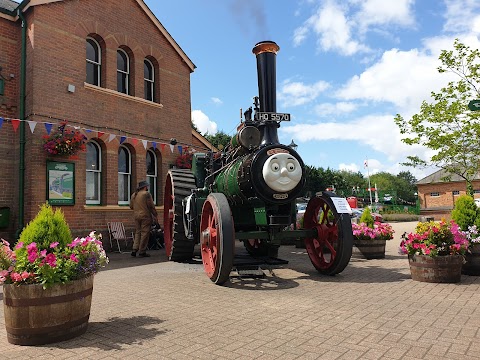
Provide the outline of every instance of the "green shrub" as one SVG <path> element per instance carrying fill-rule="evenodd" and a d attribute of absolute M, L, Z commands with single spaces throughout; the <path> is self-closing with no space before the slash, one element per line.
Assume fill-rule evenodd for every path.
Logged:
<path fill-rule="evenodd" d="M 365 207 L 363 212 L 360 218 L 360 223 L 365 223 L 366 225 L 367 226 L 373 229 L 374 227 L 374 219 L 369 208 L 367 207 Z"/>
<path fill-rule="evenodd" d="M 467 195 L 462 195 L 458 197 L 455 203 L 455 206 L 451 214 L 452 219 L 457 223 L 462 230 L 468 230 L 468 227 L 474 225 L 477 218 L 479 212 L 474 200 L 471 196 Z"/>
<path fill-rule="evenodd" d="M 57 242 L 61 248 L 63 248 L 72 241 L 72 238 L 70 230 L 63 213 L 60 209 L 53 211 L 52 207 L 46 203 L 41 206 L 40 210 L 34 219 L 25 227 L 20 236 L 19 242 L 22 242 L 26 245 L 35 242 L 39 249 L 48 249 L 51 243 Z"/>

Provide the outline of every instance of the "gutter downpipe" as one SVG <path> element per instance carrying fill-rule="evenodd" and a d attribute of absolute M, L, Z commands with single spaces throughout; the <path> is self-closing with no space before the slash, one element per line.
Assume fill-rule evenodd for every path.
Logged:
<path fill-rule="evenodd" d="M 26 35 L 27 23 L 22 11 L 24 7 L 29 1 L 24 1 L 17 9 L 17 13 L 22 22 L 21 43 L 21 57 L 20 90 L 20 101 L 19 108 L 20 106 L 19 116 L 22 121 L 20 121 L 20 129 L 19 174 L 19 189 L 18 200 L 19 204 L 18 223 L 18 227 L 15 236 L 16 239 L 20 239 L 19 238 L 24 226 L 24 211 L 25 175 L 25 120 L 25 106 L 26 72 Z"/>

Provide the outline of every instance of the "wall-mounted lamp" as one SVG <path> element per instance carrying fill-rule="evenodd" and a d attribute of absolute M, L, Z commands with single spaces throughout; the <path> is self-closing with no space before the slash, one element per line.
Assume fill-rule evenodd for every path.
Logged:
<path fill-rule="evenodd" d="M 170 144 L 172 145 L 176 145 L 177 144 L 177 140 L 175 138 L 171 138 L 170 140 Z"/>

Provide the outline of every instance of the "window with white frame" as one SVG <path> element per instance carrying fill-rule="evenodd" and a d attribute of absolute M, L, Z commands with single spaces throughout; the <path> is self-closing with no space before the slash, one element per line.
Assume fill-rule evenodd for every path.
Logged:
<path fill-rule="evenodd" d="M 122 49 L 118 49 L 117 52 L 117 91 L 129 95 L 129 80 L 130 72 L 129 61 L 129 57 L 127 53 Z"/>
<path fill-rule="evenodd" d="M 128 205 L 130 197 L 131 177 L 131 156 L 130 152 L 126 146 L 120 146 L 118 152 L 118 205 Z"/>
<path fill-rule="evenodd" d="M 154 69 L 153 65 L 151 61 L 147 59 L 144 59 L 144 95 L 145 99 L 150 101 L 154 101 L 155 97 L 154 88 L 155 90 L 155 78 Z"/>
<path fill-rule="evenodd" d="M 430 195 L 432 197 L 439 197 L 440 195 L 440 193 L 438 192 L 431 192 Z"/>
<path fill-rule="evenodd" d="M 100 46 L 96 40 L 90 37 L 86 39 L 86 82 L 93 85 L 100 86 L 101 80 L 101 50 Z"/>
<path fill-rule="evenodd" d="M 101 165 L 101 149 L 99 145 L 94 141 L 89 141 L 86 145 L 86 204 L 101 204 Z"/>
<path fill-rule="evenodd" d="M 451 192 L 453 193 L 452 194 L 455 196 L 456 196 L 460 195 L 460 191 L 456 190 Z"/>
<path fill-rule="evenodd" d="M 146 154 L 146 162 L 147 176 L 147 180 L 150 185 L 149 190 L 152 196 L 154 203 L 157 204 L 157 193 L 156 189 L 157 179 L 157 158 L 155 152 L 152 150 L 148 150 Z"/>

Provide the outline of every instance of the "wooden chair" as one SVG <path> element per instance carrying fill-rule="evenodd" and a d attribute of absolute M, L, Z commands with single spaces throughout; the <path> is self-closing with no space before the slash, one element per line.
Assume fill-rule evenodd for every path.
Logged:
<path fill-rule="evenodd" d="M 123 222 L 108 222 L 107 224 L 112 252 L 114 248 L 114 243 L 116 240 L 118 251 L 119 253 L 123 253 L 120 246 L 120 241 L 125 241 L 125 247 L 127 247 L 128 243 L 131 242 L 133 246 L 134 236 L 133 231 L 130 236 L 127 236 L 125 230 Z"/>

